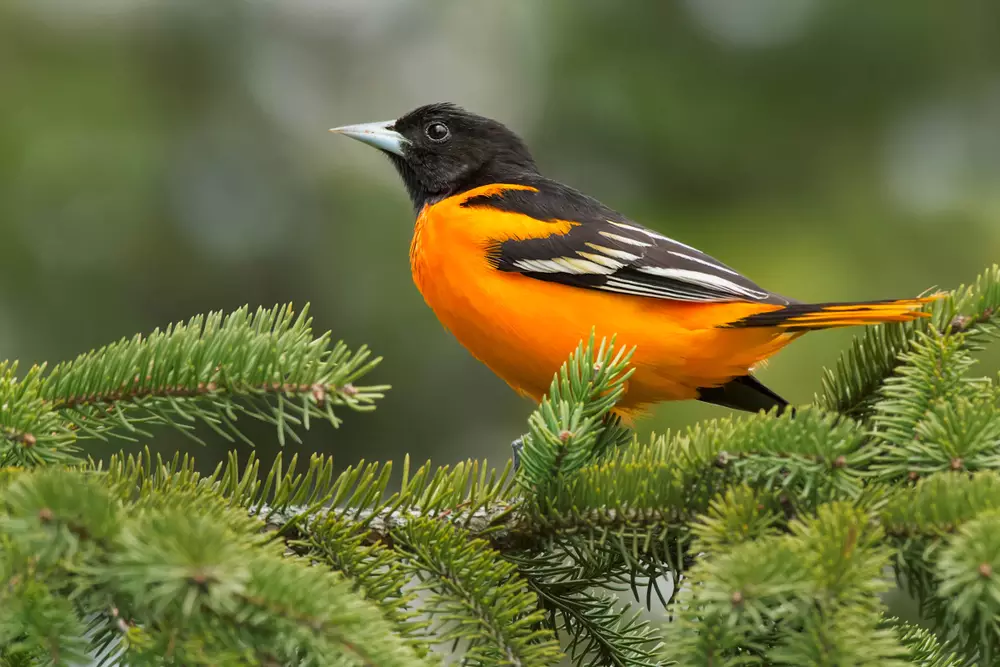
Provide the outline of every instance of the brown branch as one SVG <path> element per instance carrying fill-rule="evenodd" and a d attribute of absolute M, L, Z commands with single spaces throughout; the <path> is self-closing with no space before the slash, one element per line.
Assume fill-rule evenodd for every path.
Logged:
<path fill-rule="evenodd" d="M 243 393 L 298 394 L 312 393 L 314 400 L 319 404 L 324 404 L 331 394 L 342 395 L 346 398 L 354 397 L 358 391 L 351 383 L 343 386 L 321 384 L 265 383 L 257 385 L 221 386 L 215 382 L 201 382 L 195 387 L 179 385 L 116 390 L 105 393 L 94 393 L 52 400 L 51 406 L 54 410 L 69 409 L 99 405 L 108 405 L 124 401 L 138 403 L 151 398 L 189 398 L 214 395 Z"/>
<path fill-rule="evenodd" d="M 541 521 L 517 511 L 514 503 L 499 503 L 470 512 L 455 508 L 427 513 L 416 510 L 382 511 L 373 516 L 370 512 L 355 513 L 351 510 L 330 509 L 335 516 L 347 517 L 365 527 L 366 532 L 364 543 L 369 544 L 381 544 L 389 548 L 396 546 L 393 534 L 415 520 L 428 518 L 445 521 L 467 532 L 470 539 L 483 539 L 499 552 L 517 552 L 536 547 L 561 534 L 579 534 L 585 531 L 596 531 L 610 534 L 631 529 L 645 530 L 657 526 L 673 526 L 684 525 L 695 517 L 695 513 L 677 509 L 597 509 L 554 517 Z M 259 513 L 268 515 L 264 531 L 282 531 L 290 524 L 298 524 L 306 511 L 306 507 L 292 507 L 287 510 L 268 514 L 266 509 Z M 285 534 L 286 542 L 301 536 Z M 321 519 L 326 513 L 319 513 L 314 516 Z"/>
<path fill-rule="evenodd" d="M 15 429 L 8 429 L 3 432 L 3 437 L 12 442 L 21 444 L 26 449 L 30 449 L 34 447 L 37 442 L 37 438 L 32 433 L 19 431 Z"/>
<path fill-rule="evenodd" d="M 373 516 L 369 511 L 358 513 L 352 510 L 332 509 L 328 512 L 339 518 L 345 518 L 364 528 L 364 544 L 380 544 L 388 548 L 396 547 L 394 533 L 416 520 L 429 518 L 447 522 L 465 531 L 470 539 L 484 539 L 495 550 L 502 553 L 514 553 L 541 547 L 554 538 L 592 533 L 628 536 L 629 530 L 644 531 L 657 527 L 678 528 L 689 526 L 700 513 L 683 508 L 595 509 L 540 520 L 517 511 L 517 504 L 499 503 L 470 512 L 456 508 L 431 512 L 412 510 L 382 511 Z M 310 522 L 328 515 L 326 511 L 312 514 L 303 525 L 302 520 L 309 510 L 304 506 L 294 506 L 285 510 L 268 513 L 267 507 L 250 510 L 256 515 L 267 516 L 264 532 L 285 532 L 283 539 L 289 544 L 300 538 Z M 956 531 L 960 524 L 946 523 L 923 528 L 873 519 L 881 524 L 887 536 L 895 538 L 923 537 L 931 538 Z M 291 532 L 286 529 L 289 525 L 295 526 Z"/>
<path fill-rule="evenodd" d="M 953 335 L 962 334 L 977 326 L 989 323 L 995 314 L 993 308 L 986 308 L 979 314 L 975 316 L 956 315 L 949 325 L 946 333 Z"/>

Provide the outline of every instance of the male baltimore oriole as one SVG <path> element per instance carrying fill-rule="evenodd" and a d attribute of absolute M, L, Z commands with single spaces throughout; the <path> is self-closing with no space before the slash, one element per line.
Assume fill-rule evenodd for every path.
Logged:
<path fill-rule="evenodd" d="M 372 145 L 388 155 L 401 177 L 418 215 L 409 253 L 414 282 L 441 322 L 472 353 L 519 393 L 540 401 L 554 374 L 578 344 L 595 330 L 598 337 L 616 335 L 619 344 L 637 347 L 631 362 L 635 369 L 616 411 L 628 419 L 658 401 L 693 399 L 746 411 L 784 409 L 788 403 L 753 377 L 750 370 L 803 333 L 815 329 L 911 320 L 927 314 L 919 310 L 930 298 L 860 302 L 806 304 L 766 290 L 705 253 L 646 228 L 588 196 L 542 175 L 521 139 L 501 123 L 468 112 L 452 104 L 438 103 L 419 108 L 393 121 L 346 126 L 330 130 Z"/>

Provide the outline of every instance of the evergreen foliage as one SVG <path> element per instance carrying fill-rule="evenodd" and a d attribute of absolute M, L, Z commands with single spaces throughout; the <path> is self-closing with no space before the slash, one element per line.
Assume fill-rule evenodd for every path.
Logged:
<path fill-rule="evenodd" d="M 0 367 L 0 664 L 80 664 L 97 655 L 107 665 L 424 665 L 456 660 L 478 665 L 547 665 L 565 659 L 579 665 L 988 665 L 1000 659 L 1000 388 L 989 379 L 970 377 L 976 352 L 1000 326 L 1000 266 L 973 283 L 928 306 L 931 319 L 867 329 L 825 380 L 822 398 L 787 415 L 762 414 L 713 420 L 679 432 L 641 439 L 622 426 L 612 412 L 629 376 L 629 353 L 608 341 L 584 341 L 554 380 L 547 397 L 530 418 L 519 470 L 472 460 L 447 467 L 401 465 L 360 462 L 337 474 L 331 457 L 314 455 L 306 466 L 278 456 L 269 471 L 233 455 L 210 473 L 201 473 L 187 454 L 165 459 L 140 449 L 99 463 L 82 457 L 91 438 L 131 441 L 153 437 L 161 424 L 189 434 L 200 423 L 224 438 L 239 437 L 238 416 L 269 421 L 282 441 L 319 419 L 338 425 L 343 410 L 367 412 L 385 388 L 355 385 L 376 362 L 312 332 L 309 319 L 287 307 L 212 315 L 108 346 L 51 369 Z M 920 603 L 919 626 L 889 616 L 882 596 L 895 582 Z"/>

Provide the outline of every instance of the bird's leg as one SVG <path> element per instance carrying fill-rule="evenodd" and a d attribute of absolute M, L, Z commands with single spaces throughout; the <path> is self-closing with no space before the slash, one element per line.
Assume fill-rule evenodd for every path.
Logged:
<path fill-rule="evenodd" d="M 520 456 L 524 446 L 524 436 L 522 435 L 516 439 L 510 444 L 513 451 L 513 469 L 515 473 L 518 469 L 520 464 Z"/>

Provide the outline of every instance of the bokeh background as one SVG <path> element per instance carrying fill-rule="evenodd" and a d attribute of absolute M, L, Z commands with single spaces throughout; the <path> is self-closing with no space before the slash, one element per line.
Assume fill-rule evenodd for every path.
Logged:
<path fill-rule="evenodd" d="M 666 2 L 355 0 L 4 0 L 0 8 L 0 357 L 54 362 L 113 340 L 213 309 L 310 301 L 317 326 L 354 345 L 367 343 L 386 360 L 370 378 L 394 387 L 373 415 L 350 415 L 340 431 L 320 426 L 291 451 L 333 453 L 340 464 L 411 455 L 444 463 L 473 455 L 503 462 L 531 407 L 471 358 L 439 325 L 410 281 L 407 253 L 414 213 L 389 163 L 368 147 L 326 133 L 331 126 L 391 118 L 424 103 L 449 100 L 505 122 L 528 139 L 544 172 L 590 193 L 635 219 L 715 255 L 771 289 L 812 301 L 912 296 L 932 286 L 954 287 L 1000 257 L 1000 4 L 992 0 L 694 0 Z M 820 386 L 821 372 L 850 341 L 851 331 L 811 334 L 779 355 L 761 374 L 766 383 L 796 402 L 808 402 Z M 679 404 L 661 407 L 638 427 L 659 432 L 726 411 L 709 406 Z M 154 442 L 159 450 L 193 449 L 204 468 L 215 463 L 231 445 L 216 440 L 201 449 L 166 432 Z M 266 459 L 277 450 L 269 428 L 249 429 Z M 996 370 L 995 354 L 982 368 Z"/>

